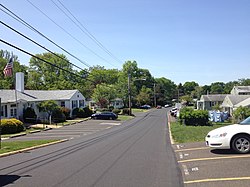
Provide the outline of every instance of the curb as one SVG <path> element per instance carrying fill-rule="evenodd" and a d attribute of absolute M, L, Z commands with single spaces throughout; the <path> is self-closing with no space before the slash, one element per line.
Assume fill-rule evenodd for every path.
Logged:
<path fill-rule="evenodd" d="M 60 140 L 53 142 L 49 143 L 40 145 L 27 148 L 19 150 L 6 153 L 0 154 L 0 158 L 3 157 L 9 156 L 12 155 L 19 153 L 22 153 L 23 152 L 32 150 L 44 147 L 51 145 L 52 145 L 56 144 L 61 143 L 69 140 L 67 139 L 62 139 L 64 140 Z"/>
<path fill-rule="evenodd" d="M 170 116 L 168 113 L 168 127 L 169 133 L 170 141 L 173 146 L 174 142 L 171 131 L 171 125 L 170 120 Z"/>

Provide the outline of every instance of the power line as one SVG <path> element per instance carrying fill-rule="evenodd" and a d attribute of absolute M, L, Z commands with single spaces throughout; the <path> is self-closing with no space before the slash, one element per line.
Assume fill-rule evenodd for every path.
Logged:
<path fill-rule="evenodd" d="M 25 38 L 30 41 L 34 43 L 40 47 L 51 53 L 57 57 L 76 67 L 79 69 L 83 70 L 85 73 L 89 73 L 87 71 L 76 65 L 63 58 L 50 50 L 43 46 L 38 43 L 30 38 L 26 36 L 20 32 L 16 30 L 8 25 L 1 21 L 0 22 L 1 24 L 13 31 Z"/>
<path fill-rule="evenodd" d="M 92 34 L 91 33 L 75 16 L 73 14 L 60 0 L 57 0 L 64 9 L 75 19 L 75 21 L 70 17 L 69 17 L 67 13 L 60 8 L 54 1 L 55 0 L 51 0 L 69 19 L 84 33 L 93 41 L 103 50 L 108 54 L 115 60 L 120 63 L 122 62 L 106 48 L 98 39 L 97 41 L 97 38 Z"/>
<path fill-rule="evenodd" d="M 85 48 L 98 57 L 104 61 L 110 64 L 106 59 L 99 55 L 91 49 L 84 44 L 78 39 L 75 37 L 65 29 L 61 26 L 58 24 L 51 18 L 46 14 L 38 7 L 31 2 L 32 1 L 27 0 L 25 0 L 29 3 L 35 8 L 42 14 L 46 17 L 58 27 L 62 30 L 72 38 Z"/>
<path fill-rule="evenodd" d="M 92 67 L 91 66 L 74 55 L 59 45 L 54 42 L 54 41 L 50 39 L 39 31 L 32 26 L 21 18 L 14 13 L 3 5 L 1 3 L 0 6 L 4 8 L 5 10 L 3 10 L 1 7 L 0 10 L 2 11 L 8 15 L 22 24 L 27 27 L 41 36 L 46 39 L 53 44 L 68 54 L 83 64 L 88 67 Z M 4 11 L 6 10 L 9 12 Z"/>

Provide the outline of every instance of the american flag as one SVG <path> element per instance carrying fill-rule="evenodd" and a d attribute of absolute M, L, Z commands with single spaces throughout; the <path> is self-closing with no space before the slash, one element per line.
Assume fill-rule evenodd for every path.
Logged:
<path fill-rule="evenodd" d="M 6 65 L 3 71 L 4 75 L 7 77 L 11 77 L 13 73 L 13 58 L 11 57 L 9 61 Z"/>

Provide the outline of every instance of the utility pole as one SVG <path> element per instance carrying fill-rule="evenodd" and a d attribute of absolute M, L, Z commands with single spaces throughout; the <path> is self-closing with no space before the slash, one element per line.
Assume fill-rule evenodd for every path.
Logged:
<path fill-rule="evenodd" d="M 156 108 L 156 84 L 154 82 L 154 105 Z"/>
<path fill-rule="evenodd" d="M 1 131 L 2 131 L 1 120 L 2 113 L 1 109 L 2 111 L 1 104 L 1 97 L 0 99 L 0 150 L 1 148 L 1 136 L 2 132 Z"/>
<path fill-rule="evenodd" d="M 130 86 L 131 82 L 131 75 L 132 74 L 128 73 L 128 100 L 129 114 L 130 116 L 132 114 L 131 107 L 131 84 Z"/>

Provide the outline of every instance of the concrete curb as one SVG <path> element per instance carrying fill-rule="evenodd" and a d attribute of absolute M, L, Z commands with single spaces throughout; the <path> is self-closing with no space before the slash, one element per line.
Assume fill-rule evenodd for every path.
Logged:
<path fill-rule="evenodd" d="M 168 113 L 168 127 L 169 133 L 170 141 L 172 145 L 174 144 L 174 140 L 172 136 L 171 129 L 170 115 Z"/>
<path fill-rule="evenodd" d="M 67 139 L 62 139 L 64 140 L 60 140 L 53 142 L 49 143 L 40 145 L 27 148 L 19 150 L 6 153 L 0 154 L 0 158 L 3 157 L 9 156 L 14 154 L 21 153 L 23 152 L 32 150 L 44 147 L 51 145 L 52 145 L 56 144 L 61 143 L 69 140 Z"/>

